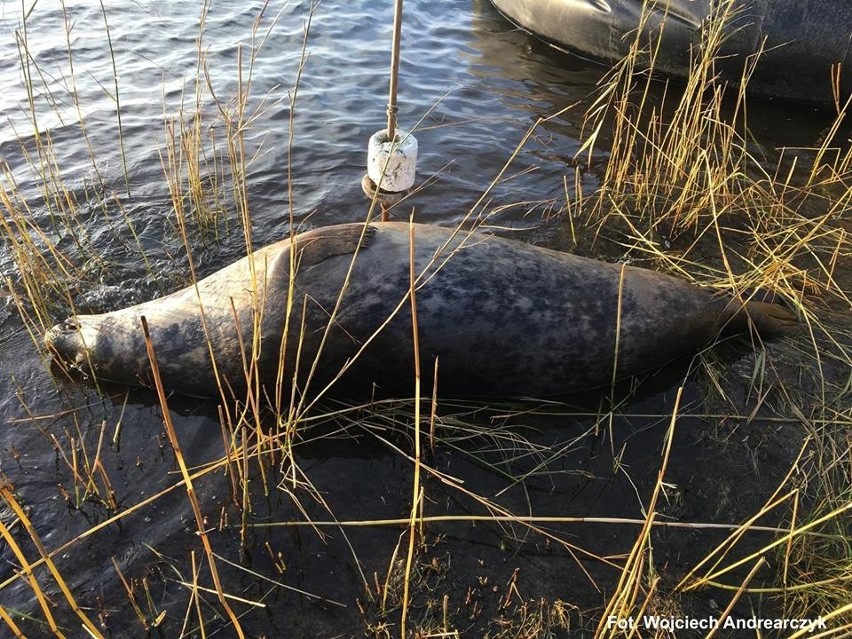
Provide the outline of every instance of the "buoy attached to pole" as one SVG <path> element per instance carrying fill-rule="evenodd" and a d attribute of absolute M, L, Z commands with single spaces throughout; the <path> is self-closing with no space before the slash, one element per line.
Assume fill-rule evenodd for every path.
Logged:
<path fill-rule="evenodd" d="M 393 141 L 389 138 L 387 128 L 372 134 L 368 144 L 368 175 L 375 184 L 380 185 L 381 190 L 388 191 L 396 193 L 409 190 L 415 184 L 418 143 L 415 137 L 409 133 L 401 130 L 396 130 Z"/>
<path fill-rule="evenodd" d="M 387 112 L 388 116 L 386 128 L 372 135 L 368 144 L 368 171 L 362 180 L 362 187 L 367 196 L 376 199 L 382 207 L 382 221 L 388 220 L 387 208 L 404 197 L 415 184 L 418 143 L 415 137 L 409 132 L 398 130 L 396 126 L 398 73 L 403 0 L 396 0 L 395 4 L 390 85 Z"/>

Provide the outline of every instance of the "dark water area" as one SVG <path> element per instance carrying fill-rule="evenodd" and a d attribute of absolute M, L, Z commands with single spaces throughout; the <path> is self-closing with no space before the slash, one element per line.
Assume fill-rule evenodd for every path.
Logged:
<path fill-rule="evenodd" d="M 214 2 L 202 22 L 202 8 L 190 3 L 137 2 L 105 6 L 82 0 L 61 5 L 36 3 L 24 23 L 19 4 L 0 6 L 0 155 L 7 168 L 0 182 L 32 223 L 52 234 L 50 240 L 80 261 L 89 277 L 73 295 L 78 309 L 102 311 L 141 301 L 186 284 L 190 276 L 163 167 L 168 142 L 167 123 L 195 110 L 198 50 L 204 51 L 209 79 L 200 78 L 203 135 L 222 134 L 216 99 L 227 104 L 239 88 L 239 59 L 251 121 L 244 138 L 253 245 L 267 244 L 289 233 L 288 164 L 292 175 L 293 220 L 301 229 L 364 219 L 368 204 L 360 189 L 368 137 L 384 126 L 392 3 L 324 1 L 314 9 L 295 107 L 292 103 L 308 12 L 307 3 Z M 511 514 L 521 517 L 618 518 L 622 523 L 552 522 L 442 521 L 425 526 L 412 593 L 411 624 L 440 633 L 445 594 L 450 628 L 466 636 L 500 636 L 501 623 L 519 625 L 544 606 L 552 633 L 526 636 L 591 636 L 649 503 L 680 382 L 687 380 L 659 511 L 670 521 L 737 524 L 758 510 L 781 481 L 800 449 L 802 434 L 786 421 L 740 419 L 704 405 L 705 389 L 681 366 L 651 380 L 615 413 L 606 412 L 607 396 L 570 404 L 447 404 L 438 411 L 440 442 L 425 458 L 434 473 L 424 473 L 425 516 Z M 214 587 L 156 397 L 147 391 L 87 387 L 53 374 L 37 333 L 31 336 L 4 287 L 0 319 L 0 467 L 78 601 L 107 637 L 201 637 L 196 601 L 208 636 L 234 636 L 212 592 L 192 592 L 193 573 L 205 588 Z M 398 636 L 400 567 L 407 545 L 404 525 L 346 526 L 333 522 L 407 519 L 412 501 L 412 404 L 398 401 L 308 425 L 293 452 L 300 476 L 252 467 L 248 514 L 225 468 L 202 475 L 195 484 L 224 588 L 250 636 L 318 637 Z M 418 181 L 426 186 L 394 211 L 398 218 L 445 225 L 461 223 L 471 210 L 498 231 L 545 247 L 571 249 L 563 219 L 564 181 L 573 184 L 583 109 L 572 109 L 541 123 L 500 182 L 477 203 L 533 124 L 589 97 L 605 68 L 554 51 L 509 24 L 486 1 L 410 1 L 406 4 L 398 122 L 418 128 Z M 753 144 L 773 160 L 782 146 L 812 146 L 830 120 L 823 114 L 790 110 L 788 105 L 756 104 L 751 115 Z M 196 470 L 223 458 L 223 435 L 215 405 L 173 397 L 170 409 L 188 465 Z M 654 536 L 654 560 L 666 590 L 727 535 L 728 530 L 661 528 Z M 194 266 L 201 277 L 244 255 L 245 242 L 232 207 L 218 238 L 190 228 Z M 0 603 L 10 614 L 43 617 L 26 578 L 14 577 L 19 561 L 4 543 L 0 571 Z M 726 392 L 748 412 L 747 374 L 762 357 L 733 347 L 718 358 L 738 373 Z M 35 572 L 68 636 L 77 636 L 81 624 L 43 564 Z M 682 601 L 684 615 L 719 615 L 730 594 L 707 590 Z M 48 133 L 63 192 L 45 188 L 37 157 Z M 116 507 L 80 497 L 97 458 L 100 495 L 114 491 Z M 0 249 L 0 273 L 14 283 L 22 277 L 9 241 Z M 80 236 L 52 225 L 59 201 L 74 202 L 73 224 Z M 21 525 L 11 528 L 30 562 L 40 554 Z M 54 636 L 47 626 L 20 620 L 28 636 Z M 756 596 L 740 603 L 743 615 L 773 604 Z M 749 539 L 736 553 L 745 555 L 765 540 Z M 786 513 L 774 512 L 759 523 L 775 526 Z M 595 245 L 594 251 L 617 258 L 617 247 Z M 62 299 L 53 304 L 59 321 L 70 305 Z M 381 606 L 386 581 L 393 582 L 386 612 Z M 81 239 L 98 261 L 74 250 Z M 109 518 L 133 508 L 133 512 L 98 529 Z M 149 630 L 128 602 L 137 601 Z M 583 186 L 596 187 L 592 171 Z"/>

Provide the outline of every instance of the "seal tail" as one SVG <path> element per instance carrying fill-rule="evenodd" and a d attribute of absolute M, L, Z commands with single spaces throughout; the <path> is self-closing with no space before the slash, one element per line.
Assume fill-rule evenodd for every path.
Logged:
<path fill-rule="evenodd" d="M 793 313 L 781 304 L 750 299 L 748 300 L 736 299 L 727 304 L 724 329 L 728 331 L 755 331 L 762 339 L 794 334 L 800 330 L 799 322 Z"/>

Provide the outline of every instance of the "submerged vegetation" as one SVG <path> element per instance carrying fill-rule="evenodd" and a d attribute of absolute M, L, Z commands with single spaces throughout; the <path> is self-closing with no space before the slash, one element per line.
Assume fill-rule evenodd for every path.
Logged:
<path fill-rule="evenodd" d="M 486 637 L 633 636 L 626 620 L 711 614 L 722 623 L 745 610 L 762 617 L 827 620 L 826 637 L 852 633 L 852 529 L 852 329 L 852 245 L 848 214 L 852 160 L 845 103 L 839 95 L 833 124 L 812 147 L 764 155 L 750 136 L 746 91 L 750 59 L 739 88 L 726 86 L 716 77 L 713 64 L 733 2 L 719 2 L 685 85 L 663 83 L 651 76 L 656 43 L 637 36 L 632 54 L 613 68 L 584 108 L 582 145 L 574 167 L 567 167 L 559 220 L 580 250 L 602 241 L 621 246 L 625 257 L 723 291 L 770 292 L 798 312 L 803 334 L 771 347 L 757 344 L 755 357 L 730 357 L 725 344 L 700 356 L 690 391 L 681 384 L 662 410 L 638 412 L 615 391 L 588 408 L 549 402 L 482 405 L 424 397 L 344 406 L 308 393 L 265 394 L 250 365 L 256 344 L 246 344 L 248 395 L 236 402 L 224 392 L 211 417 L 220 427 L 217 457 L 199 460 L 181 437 L 179 401 L 157 388 L 158 419 L 148 418 L 151 431 L 165 422 L 160 461 L 136 457 L 129 465 L 161 467 L 165 486 L 138 498 L 122 492 L 121 436 L 132 409 L 128 394 L 103 391 L 110 399 L 100 412 L 85 390 L 68 398 L 60 377 L 54 383 L 63 405 L 45 415 L 23 382 L 15 381 L 21 411 L 15 425 L 35 430 L 55 449 L 59 496 L 85 528 L 70 539 L 47 539 L 37 520 L 47 507 L 22 501 L 11 480 L 4 481 L 0 533 L 11 552 L 13 569 L 0 580 L 0 619 L 10 635 L 111 636 L 132 620 L 136 636 L 209 636 L 225 627 L 226 636 L 253 636 L 252 625 L 287 595 L 323 608 L 327 619 L 344 607 L 358 611 L 367 637 L 462 637 L 470 629 Z M 141 238 L 126 165 L 114 176 L 103 171 L 75 95 L 71 20 L 66 13 L 68 92 L 93 171 L 81 190 L 69 188 L 42 117 L 42 71 L 35 62 L 25 17 L 17 37 L 33 132 L 19 132 L 23 168 L 4 164 L 0 190 L 6 287 L 35 346 L 44 356 L 41 336 L 55 317 L 92 304 L 86 292 L 108 281 L 116 254 L 132 254 L 156 290 L 172 285 L 158 280 L 163 261 L 178 261 L 194 279 L 199 255 L 229 241 L 249 251 L 254 245 L 250 193 L 253 160 L 264 148 L 245 141 L 259 114 L 275 100 L 253 95 L 254 62 L 269 37 L 260 14 L 252 27 L 250 45 L 239 51 L 234 95 L 218 94 L 203 46 L 208 4 L 201 11 L 194 84 L 177 114 L 166 113 L 160 154 L 172 249 L 159 252 Z M 114 592 L 76 593 L 80 576 L 63 570 L 65 558 L 175 498 L 192 518 L 190 539 L 174 546 L 140 537 L 148 559 L 116 557 L 98 570 L 110 575 Z M 308 460 L 325 441 L 376 447 L 393 460 L 394 471 L 375 472 L 400 489 L 378 494 L 371 514 L 352 518 L 335 507 L 343 490 Z M 730 494 L 713 494 L 714 520 L 693 520 L 670 476 L 679 451 L 731 455 Z M 562 510 L 572 493 L 558 482 L 596 473 L 625 478 L 634 491 L 619 517 Z M 304 575 L 329 569 L 318 559 L 333 538 L 343 547 L 334 569 L 359 585 L 344 602 L 301 587 Z M 633 438 L 618 434 L 617 420 L 658 437 L 659 465 L 653 469 L 630 467 Z M 308 15 L 298 70 L 287 96 L 291 142 L 298 111 L 298 84 L 310 50 Z M 764 446 L 782 448 L 780 480 L 769 489 L 758 479 Z M 583 432 L 555 440 L 538 435 L 540 425 L 578 423 Z M 33 606 L 12 610 L 3 594 L 15 587 L 29 589 Z M 381 562 L 357 554 L 363 530 L 374 536 Z M 94 228 L 108 231 L 117 253 L 105 255 L 91 241 Z M 762 486 L 756 510 L 742 513 L 743 495 L 751 481 Z M 300 220 L 292 195 L 293 174 L 283 189 L 292 233 Z M 488 195 L 499 174 L 465 220 L 488 221 Z M 114 86 L 116 144 L 122 145 L 121 90 Z M 27 198 L 18 186 L 23 172 L 38 186 L 39 198 Z M 533 127 L 505 166 L 508 170 L 544 120 Z M 210 499 L 210 484 L 228 486 L 220 502 Z M 366 204 L 352 213 L 366 221 L 374 211 Z M 667 629 L 647 629 L 641 636 L 671 636 Z M 558 595 L 539 582 L 552 584 L 571 584 Z M 347 488 L 354 501 L 372 490 Z M 490 547 L 471 555 L 472 540 Z M 747 473 L 736 466 L 745 459 L 754 459 Z M 608 454 L 583 456 L 590 446 Z"/>

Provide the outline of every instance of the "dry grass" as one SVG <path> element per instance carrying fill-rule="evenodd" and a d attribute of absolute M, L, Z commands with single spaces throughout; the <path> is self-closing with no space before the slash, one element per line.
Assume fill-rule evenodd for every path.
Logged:
<path fill-rule="evenodd" d="M 771 593 L 786 617 L 831 617 L 839 635 L 850 630 L 852 623 L 847 603 L 852 574 L 852 557 L 848 546 L 850 499 L 850 392 L 848 372 L 852 366 L 850 332 L 830 309 L 847 318 L 852 307 L 849 285 L 852 250 L 845 214 L 849 200 L 848 146 L 840 137 L 848 106 L 838 100 L 836 120 L 810 155 L 813 165 L 802 166 L 797 150 L 781 150 L 775 170 L 748 152 L 748 108 L 744 87 L 758 56 L 743 65 L 743 84 L 738 88 L 719 84 L 712 63 L 736 3 L 723 1 L 716 6 L 717 20 L 705 25 L 702 43 L 685 86 L 660 92 L 639 62 L 653 67 L 657 41 L 635 37 L 633 52 L 613 69 L 587 115 L 587 135 L 583 149 L 590 162 L 604 132 L 612 136 L 600 188 L 568 212 L 594 226 L 599 234 L 619 242 L 630 255 L 697 282 L 739 292 L 768 289 L 801 314 L 806 334 L 794 347 L 802 365 L 815 371 L 810 380 L 797 382 L 781 360 L 759 359 L 747 379 L 747 396 L 755 405 L 749 419 L 771 403 L 779 414 L 800 425 L 806 440 L 799 457 L 769 502 L 679 582 L 674 592 L 685 592 L 710 586 L 732 591 L 732 602 L 744 592 Z M 734 548 L 753 534 L 754 523 L 771 510 L 785 513 L 790 532 L 736 561 Z M 705 369 L 715 400 L 738 412 L 741 400 L 730 394 L 733 379 L 729 371 L 705 358 Z M 777 587 L 755 587 L 749 582 L 757 572 L 766 572 L 766 559 L 777 562 Z M 650 573 L 645 578 L 646 605 L 657 582 Z M 625 585 L 621 596 L 635 603 L 635 586 Z M 729 579 L 737 567 L 750 568 L 746 575 Z M 670 99 L 676 104 L 673 110 L 661 106 Z"/>

